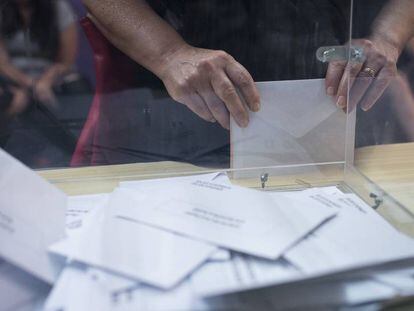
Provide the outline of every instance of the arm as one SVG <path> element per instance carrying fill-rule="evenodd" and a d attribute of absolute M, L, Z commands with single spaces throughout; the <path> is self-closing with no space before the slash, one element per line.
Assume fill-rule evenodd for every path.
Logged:
<path fill-rule="evenodd" d="M 59 42 L 59 47 L 56 62 L 45 71 L 39 78 L 35 84 L 34 91 L 36 98 L 43 102 L 54 102 L 55 98 L 52 89 L 57 80 L 70 70 L 76 59 L 77 47 L 78 40 L 77 35 L 76 25 L 72 24 L 65 29 L 60 35 Z"/>
<path fill-rule="evenodd" d="M 54 82 L 60 77 L 66 73 L 70 70 L 75 61 L 77 52 L 77 45 L 78 43 L 76 26 L 73 24 L 60 34 L 59 45 L 59 49 L 57 59 L 55 63 L 43 74 L 41 79 L 44 78 L 50 80 Z"/>
<path fill-rule="evenodd" d="M 13 81 L 20 86 L 24 88 L 29 88 L 31 87 L 33 82 L 31 78 L 23 73 L 11 64 L 9 56 L 3 42 L 0 39 L 0 73 L 1 73 L 8 78 Z"/>
<path fill-rule="evenodd" d="M 224 128 L 229 128 L 229 112 L 240 126 L 247 126 L 248 120 L 248 114 L 247 107 L 254 111 L 259 110 L 259 95 L 252 78 L 245 68 L 225 52 L 201 49 L 188 45 L 176 31 L 153 11 L 151 7 L 143 0 L 83 0 L 92 15 L 92 20 L 107 38 L 116 46 L 134 60 L 158 76 L 163 82 L 172 98 L 184 104 L 190 109 L 204 119 L 213 122 L 218 121 Z M 239 88 L 242 95 L 238 95 L 236 88 Z"/>
<path fill-rule="evenodd" d="M 84 0 L 85 4 L 92 16 L 92 20 L 109 40 L 122 51 L 134 60 L 158 76 L 162 76 L 162 68 L 165 67 L 168 60 L 176 51 L 187 47 L 187 45 L 177 32 L 166 23 L 163 19 L 159 17 L 145 1 L 141 0 L 121 0 L 117 1 L 105 0 Z"/>
<path fill-rule="evenodd" d="M 348 109 L 352 111 L 358 104 L 365 111 L 369 110 L 377 101 L 382 95 L 391 81 L 397 74 L 397 69 L 396 65 L 399 57 L 403 49 L 414 33 L 414 1 L 410 0 L 390 0 L 375 20 L 371 28 L 371 35 L 366 39 L 361 39 L 353 40 L 351 44 L 363 47 L 366 58 L 364 63 L 353 62 L 348 63 L 339 61 L 330 63 L 326 77 L 326 82 L 327 94 L 335 97 L 337 104 L 340 108 L 345 108 L 347 103 L 348 85 L 349 80 L 351 89 Z"/>
<path fill-rule="evenodd" d="M 407 43 L 414 35 L 414 1 L 410 0 L 393 0 L 389 2 L 375 21 L 372 27 L 372 33 L 371 38 L 374 42 L 380 40 L 385 42 L 394 48 L 396 53 L 401 54 Z"/>

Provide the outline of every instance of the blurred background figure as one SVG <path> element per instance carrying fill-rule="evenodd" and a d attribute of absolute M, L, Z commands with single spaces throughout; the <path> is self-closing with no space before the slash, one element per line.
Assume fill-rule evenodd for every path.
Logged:
<path fill-rule="evenodd" d="M 399 62 L 399 71 L 396 80 L 390 86 L 389 91 L 389 95 L 392 99 L 392 107 L 398 117 L 403 137 L 406 141 L 414 141 L 414 39 L 411 39 L 406 48 Z"/>
<path fill-rule="evenodd" d="M 1 111 L 3 123 L 2 127 L 2 147 L 11 148 L 10 152 L 31 166 L 53 165 L 53 160 L 44 159 L 40 154 L 44 149 L 44 145 L 54 146 L 56 154 L 60 151 L 69 156 L 73 151 L 76 138 L 70 131 L 59 115 L 65 104 L 65 97 L 90 92 L 89 83 L 76 70 L 75 65 L 78 49 L 77 19 L 71 5 L 65 0 L 3 0 L 0 6 L 0 77 L 3 89 L 10 98 L 6 98 Z M 18 137 L 13 137 L 13 133 L 18 133 L 21 128 L 29 129 L 33 132 L 24 131 L 27 142 Z M 62 165 L 65 161 L 61 158 L 58 165 Z M 40 158 L 32 157 L 38 153 Z M 31 159 L 24 158 L 31 154 Z M 9 123 L 7 129 L 5 123 Z"/>

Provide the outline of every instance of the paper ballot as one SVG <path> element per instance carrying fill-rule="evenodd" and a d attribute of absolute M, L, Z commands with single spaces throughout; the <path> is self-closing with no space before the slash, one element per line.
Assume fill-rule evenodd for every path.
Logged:
<path fill-rule="evenodd" d="M 261 97 L 261 109 L 257 112 L 251 112 L 249 126 L 241 129 L 231 118 L 231 166 L 235 169 L 242 169 L 258 167 L 279 167 L 274 174 L 280 174 L 286 172 L 280 167 L 289 165 L 287 172 L 291 174 L 295 172 L 293 166 L 299 166 L 295 169 L 300 173 L 304 170 L 308 171 L 312 168 L 303 166 L 311 163 L 340 162 L 344 160 L 346 114 L 335 106 L 331 98 L 326 95 L 324 80 L 318 79 L 314 80 L 282 81 L 262 82 L 256 83 Z M 235 172 L 235 177 L 245 178 L 257 176 L 257 172 L 243 171 Z M 268 168 L 267 173 L 273 173 Z"/>
<path fill-rule="evenodd" d="M 192 238 L 202 240 L 222 247 L 257 256 L 272 259 L 276 259 L 288 248 L 327 219 L 335 215 L 335 211 L 323 208 L 312 214 L 306 214 L 298 213 L 288 205 L 279 203 L 266 193 L 254 190 L 203 180 L 195 179 L 191 181 L 178 181 L 169 187 L 159 187 L 147 188 L 145 192 L 137 190 L 119 189 L 124 194 L 119 196 L 120 200 L 116 210 L 117 215 L 149 225 L 183 234 Z"/>
<path fill-rule="evenodd" d="M 57 268 L 47 252 L 47 247 L 52 243 L 64 237 L 65 233 L 65 223 L 66 195 L 40 177 L 36 173 L 29 169 L 0 149 L 0 256 L 44 281 L 51 283 L 56 279 Z"/>
<path fill-rule="evenodd" d="M 338 110 L 334 104 L 331 97 L 326 95 L 325 84 L 324 79 L 315 79 L 313 80 L 303 80 L 281 81 L 262 82 L 256 83 L 258 89 L 261 97 L 261 117 L 268 116 L 264 119 L 262 119 L 270 122 L 279 128 L 284 130 L 289 134 L 297 138 L 302 137 Z"/>
<path fill-rule="evenodd" d="M 215 172 L 213 173 L 209 173 L 205 174 L 177 177 L 154 179 L 145 180 L 129 181 L 121 181 L 119 184 L 119 188 L 123 188 L 134 189 L 144 191 L 149 188 L 158 187 L 168 187 L 172 184 L 176 183 L 178 181 L 188 181 L 190 182 L 196 179 L 209 181 L 213 181 L 218 182 L 222 184 L 231 185 L 231 183 L 228 177 L 225 173 L 219 172 Z"/>
<path fill-rule="evenodd" d="M 303 277 L 300 271 L 291 265 L 285 260 L 281 259 L 277 260 L 267 260 L 239 254 L 234 254 L 230 260 L 223 262 L 211 262 L 204 265 L 191 276 L 191 282 L 196 294 L 203 297 L 220 295 L 234 292 L 238 292 L 261 287 L 278 284 L 302 278 Z"/>
<path fill-rule="evenodd" d="M 75 196 L 68 196 L 68 204 L 66 212 L 66 231 L 69 236 L 73 232 L 75 232 L 82 228 L 84 223 L 85 218 L 88 220 L 93 221 L 88 215 L 97 209 L 102 208 L 106 205 L 109 198 L 109 194 L 104 193 L 102 194 L 85 195 Z"/>
<path fill-rule="evenodd" d="M 49 288 L 47 284 L 43 282 L 22 270 L 8 263 L 0 263 L 0 310 L 34 310 L 30 308 L 36 300 L 47 295 Z"/>
<path fill-rule="evenodd" d="M 76 235 L 69 239 L 55 244 L 50 247 L 51 251 L 77 261 L 118 273 L 161 288 L 171 288 L 206 260 L 216 251 L 216 247 L 168 232 L 160 230 L 131 221 L 114 217 L 111 210 L 129 203 L 125 199 L 121 191 L 115 191 L 110 197 L 108 205 L 105 209 L 106 213 L 101 213 L 82 235 Z"/>
<path fill-rule="evenodd" d="M 285 255 L 288 260 L 308 274 L 333 273 L 337 271 L 406 258 L 414 258 L 414 241 L 400 233 L 396 230 L 367 205 L 353 194 L 334 196 L 329 196 L 310 190 L 302 193 L 308 201 L 315 200 L 338 211 L 337 216 L 291 249 Z"/>
<path fill-rule="evenodd" d="M 65 269 L 48 299 L 43 310 L 49 311 L 62 310 L 70 311 L 103 310 L 119 311 L 126 310 L 149 310 L 154 311 L 177 310 L 198 310 L 203 311 L 214 310 L 287 310 L 332 309 L 344 305 L 355 305 L 393 298 L 398 292 L 392 287 L 367 278 L 358 278 L 339 280 L 314 281 L 310 283 L 302 283 L 289 285 L 277 288 L 265 288 L 260 291 L 247 292 L 204 299 L 197 295 L 197 291 L 191 278 L 185 280 L 171 290 L 166 291 L 143 284 L 139 284 L 124 293 L 115 293 L 110 290 L 110 281 L 97 277 L 94 272 L 70 264 Z M 208 283 L 220 282 L 226 279 L 227 275 L 239 275 L 240 269 L 235 266 L 229 266 L 229 272 L 219 279 L 216 274 L 205 275 L 206 278 L 200 281 Z M 263 273 L 249 272 L 250 268 L 246 264 L 246 272 L 252 277 L 273 271 L 263 268 Z M 242 275 L 240 281 L 247 280 Z M 233 267 L 235 272 L 230 271 Z"/>

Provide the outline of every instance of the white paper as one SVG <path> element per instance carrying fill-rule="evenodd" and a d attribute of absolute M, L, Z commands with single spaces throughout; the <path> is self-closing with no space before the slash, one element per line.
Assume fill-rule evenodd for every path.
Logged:
<path fill-rule="evenodd" d="M 104 208 L 109 199 L 109 194 L 102 194 L 87 195 L 75 196 L 68 197 L 68 206 L 66 214 L 66 230 L 68 235 L 72 236 L 77 234 L 80 235 L 84 234 L 82 230 L 93 224 L 99 216 L 99 209 Z M 109 289 L 112 293 L 127 292 L 132 288 L 137 287 L 138 281 L 95 268 L 88 268 L 89 274 L 94 274 L 97 279 L 104 280 L 108 285 Z M 121 182 L 119 187 L 134 189 L 139 188 L 143 189 L 149 184 L 164 184 L 183 179 L 194 179 L 193 175 L 192 176 L 180 177 L 151 180 Z M 213 173 L 209 174 L 198 175 L 198 178 L 204 178 L 207 180 L 214 180 L 230 184 L 228 177 L 222 173 Z M 224 261 L 230 259 L 230 252 L 223 249 L 219 249 L 210 256 L 209 260 L 214 261 Z"/>
<path fill-rule="evenodd" d="M 175 310 L 179 311 L 192 310 L 225 310 L 231 308 L 243 306 L 240 302 L 236 305 L 226 301 L 226 305 L 218 305 L 218 303 L 208 303 L 195 295 L 189 281 L 185 280 L 170 290 L 165 290 L 159 289 L 143 284 L 138 284 L 133 288 L 120 292 L 115 292 L 111 291 L 111 280 L 95 276 L 95 272 L 87 268 L 76 265 L 70 265 L 65 269 L 52 292 L 48 298 L 44 310 L 51 311 L 61 310 L 70 311 L 109 310 L 113 311 L 134 310 L 169 311 Z"/>
<path fill-rule="evenodd" d="M 328 196 L 314 190 L 304 193 L 308 200 L 315 200 L 339 211 L 337 216 L 290 250 L 285 255 L 288 260 L 308 274 L 332 273 L 338 271 L 395 260 L 414 257 L 414 241 L 397 231 L 366 204 L 352 194 L 332 196 Z"/>
<path fill-rule="evenodd" d="M 403 296 L 404 295 L 414 295 L 414 268 L 403 268 L 401 269 L 397 269 L 385 272 L 382 272 L 374 274 L 373 278 L 381 283 L 386 284 L 392 287 L 397 290 L 399 295 Z"/>
<path fill-rule="evenodd" d="M 273 288 L 265 288 L 261 291 L 245 292 L 241 294 L 216 297 L 205 299 L 198 296 L 192 280 L 185 280 L 170 290 L 166 291 L 142 284 L 122 293 L 114 295 L 109 289 L 109 282 L 96 276 L 87 269 L 74 265 L 70 265 L 65 270 L 48 299 L 45 307 L 45 311 L 60 310 L 75 311 L 104 310 L 118 311 L 135 310 L 146 310 L 157 311 L 174 310 L 178 311 L 191 310 L 238 310 L 242 309 L 255 310 L 265 310 L 269 309 L 282 310 L 300 308 L 310 308 L 315 309 L 330 306 L 351 305 L 383 300 L 392 298 L 398 292 L 391 287 L 369 279 L 333 280 L 318 282 L 294 284 L 288 286 Z M 252 278 L 243 272 L 246 267 L 234 267 L 240 271 L 240 277 L 245 280 Z M 209 283 L 222 280 L 211 274 L 205 281 Z M 262 271 L 269 273 L 268 269 Z"/>
<path fill-rule="evenodd" d="M 219 249 L 213 253 L 210 257 L 209 260 L 212 261 L 226 261 L 231 259 L 231 255 L 230 251 L 223 249 Z"/>
<path fill-rule="evenodd" d="M 87 268 L 75 265 L 68 265 L 63 271 L 55 286 L 51 292 L 45 303 L 44 310 L 49 311 L 63 310 L 68 311 L 87 311 L 91 310 L 110 311 L 112 310 L 112 301 L 105 283 L 104 283 L 97 279 L 89 272 Z"/>
<path fill-rule="evenodd" d="M 216 247 L 161 230 L 156 229 L 131 221 L 114 217 L 109 212 L 108 216 L 104 214 L 82 234 L 52 245 L 51 251 L 75 260 L 98 267 L 163 288 L 171 288 L 200 265 L 215 251 Z M 109 210 L 127 203 L 119 190 L 111 195 L 108 207 Z"/>
<path fill-rule="evenodd" d="M 32 305 L 36 300 L 43 297 L 47 294 L 49 287 L 43 282 L 22 270 L 8 263 L 2 263 L 0 266 L 0 310 L 18 310 L 21 308 L 25 308 Z"/>
<path fill-rule="evenodd" d="M 148 188 L 156 187 L 166 187 L 179 181 L 186 182 L 184 181 L 203 180 L 214 181 L 223 184 L 232 185 L 228 177 L 225 173 L 219 172 L 212 173 L 177 177 L 166 178 L 152 179 L 130 181 L 121 181 L 119 184 L 119 188 L 126 188 L 140 190 L 144 190 Z"/>
<path fill-rule="evenodd" d="M 66 201 L 66 195 L 32 171 L 0 149 L 0 256 L 46 282 L 53 283 L 57 275 L 58 267 L 54 261 L 48 255 L 47 248 L 50 244 L 64 237 Z"/>
<path fill-rule="evenodd" d="M 250 289 L 283 283 L 300 277 L 302 273 L 282 259 L 276 261 L 266 260 L 244 255 L 235 254 L 231 261 L 221 262 L 213 262 L 206 264 L 194 273 L 191 277 L 192 285 L 197 295 L 205 297 L 226 294 L 234 292 L 244 291 Z"/>
<path fill-rule="evenodd" d="M 348 279 L 343 279 L 319 281 L 314 281 L 273 288 L 265 289 L 259 293 L 261 299 L 268 301 L 268 309 L 285 310 L 335 310 L 355 306 L 372 303 L 379 302 L 393 298 L 397 292 L 392 287 L 379 283 L 368 278 L 362 278 Z"/>
<path fill-rule="evenodd" d="M 75 230 L 82 228 L 84 218 L 90 213 L 97 208 L 102 208 L 106 205 L 109 198 L 109 194 L 104 193 L 102 194 L 85 195 L 75 196 L 68 196 L 68 204 L 66 212 L 66 230 L 67 234 L 71 234 Z"/>
<path fill-rule="evenodd" d="M 323 79 L 314 80 L 278 81 L 256 83 L 261 97 L 261 108 L 259 112 L 251 112 L 249 126 L 241 129 L 231 118 L 231 144 L 232 152 L 231 167 L 242 171 L 235 171 L 235 177 L 240 178 L 256 177 L 260 175 L 254 170 L 244 170 L 242 169 L 267 167 L 266 172 L 270 174 L 289 174 L 309 172 L 317 172 L 317 169 L 309 164 L 331 162 L 344 162 L 345 146 L 345 140 L 346 114 L 335 106 L 332 99 L 326 93 Z M 287 169 L 282 166 L 289 166 Z M 270 167 L 279 167 L 274 169 Z"/>
<path fill-rule="evenodd" d="M 261 96 L 261 109 L 260 116 L 266 116 L 266 120 L 271 120 L 271 123 L 295 137 L 302 137 L 311 130 L 338 110 L 331 97 L 326 95 L 325 84 L 324 79 L 316 79 L 312 80 L 304 80 L 282 81 L 263 82 L 255 83 Z"/>
<path fill-rule="evenodd" d="M 276 259 L 288 248 L 335 213 L 325 208 L 308 218 L 306 214 L 298 214 L 296 210 L 279 203 L 267 193 L 240 187 L 199 180 L 194 180 L 190 182 L 177 182 L 168 188 L 158 187 L 148 188 L 146 192 L 130 191 L 126 189 L 120 189 L 123 193 L 124 202 L 118 205 L 116 211 L 117 215 L 168 230 L 184 234 L 190 237 L 212 243 L 222 247 L 265 258 Z"/>
<path fill-rule="evenodd" d="M 250 256 L 234 255 L 233 260 L 223 263 L 211 263 L 206 264 L 194 273 L 191 278 L 194 283 L 195 290 L 199 296 L 214 296 L 228 293 L 244 291 L 250 289 L 282 284 L 288 282 L 298 282 L 309 278 L 304 274 L 293 266 L 288 264 L 285 260 L 269 261 L 271 260 L 263 260 Z M 320 211 L 324 211 L 328 207 L 316 200 L 307 200 L 303 195 L 306 191 L 292 191 L 284 192 L 268 192 L 277 202 L 294 210 L 299 214 L 309 217 L 317 217 Z M 343 194 L 335 187 L 324 187 L 317 190 L 331 195 Z M 293 220 L 298 227 L 302 221 L 300 217 Z"/>

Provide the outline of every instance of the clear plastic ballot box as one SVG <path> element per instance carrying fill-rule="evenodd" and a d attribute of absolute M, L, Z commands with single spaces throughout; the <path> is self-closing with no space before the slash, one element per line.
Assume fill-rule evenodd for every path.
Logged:
<path fill-rule="evenodd" d="M 238 60 L 252 75 L 261 99 L 261 111 L 249 113 L 250 125 L 242 129 L 232 117 L 229 130 L 223 129 L 219 121 L 213 123 L 204 121 L 184 105 L 173 101 L 162 85 L 148 82 L 152 74 L 134 64 L 114 47 L 89 20 L 82 19 L 77 57 L 76 74 L 86 77 L 94 75 L 92 91 L 72 92 L 55 89 L 60 104 L 54 107 L 38 102 L 23 115 L 31 120 L 30 126 L 10 124 L 5 149 L 70 194 L 92 193 L 111 190 L 119 181 L 177 176 L 215 171 L 227 172 L 234 183 L 263 190 L 298 189 L 318 186 L 335 185 L 356 193 L 397 227 L 409 234 L 413 207 L 413 112 L 412 91 L 413 45 L 409 40 L 399 47 L 398 60 L 393 55 L 394 48 L 385 49 L 391 39 L 382 35 L 382 29 L 396 8 L 403 7 L 404 3 L 381 1 L 321 1 L 320 5 L 307 1 L 295 5 L 262 1 L 254 10 L 239 4 L 228 5 L 235 14 L 251 16 L 249 25 L 235 25 L 234 17 L 228 17 L 222 29 L 217 25 L 212 31 L 223 35 L 229 28 L 241 37 L 218 40 Z M 202 8 L 187 3 L 179 15 L 174 7 L 166 10 L 194 26 L 188 40 L 198 36 L 202 42 L 209 42 L 206 29 L 193 20 L 194 25 L 184 19 L 189 9 L 201 14 Z M 253 42 L 242 40 L 245 28 L 250 30 Z M 145 76 L 145 81 L 134 81 L 125 74 Z M 83 41 L 83 32 L 87 35 L 90 45 Z M 76 138 L 75 145 L 66 144 L 71 138 Z M 404 28 L 404 18 L 395 27 Z M 90 65 L 90 56 L 94 56 L 95 66 Z M 10 42 L 9 53 L 14 56 L 13 47 Z M 37 60 L 36 53 L 26 58 Z"/>
<path fill-rule="evenodd" d="M 345 193 L 354 193 L 404 235 L 414 237 L 414 46 L 411 40 L 414 10 L 410 1 L 365 0 L 277 1 L 178 1 L 149 1 L 142 14 L 157 16 L 162 25 L 175 33 L 184 46 L 169 57 L 145 43 L 137 44 L 151 28 L 125 27 L 142 8 L 137 3 L 111 18 L 111 10 L 100 10 L 91 5 L 89 17 L 79 1 L 32 1 L 9 1 L 0 6 L 0 147 L 69 195 L 108 193 L 114 190 L 120 182 L 184 176 L 215 172 L 226 172 L 233 184 L 269 192 L 311 189 L 316 187 L 335 186 Z M 165 75 L 156 75 L 149 58 L 160 64 Z M 163 32 L 151 34 L 153 42 L 164 42 Z M 119 26 L 107 24 L 109 18 Z M 148 22 L 145 17 L 136 24 Z"/>

